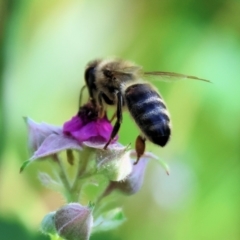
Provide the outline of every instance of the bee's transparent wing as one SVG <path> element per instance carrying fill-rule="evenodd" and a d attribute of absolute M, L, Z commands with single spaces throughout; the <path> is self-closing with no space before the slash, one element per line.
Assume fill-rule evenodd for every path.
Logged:
<path fill-rule="evenodd" d="M 142 75 L 142 71 L 141 67 L 135 66 L 129 66 L 131 67 L 126 67 L 119 70 L 111 70 L 112 73 L 115 77 L 120 78 L 125 78 L 123 77 L 128 76 L 132 74 Z"/>
<path fill-rule="evenodd" d="M 153 77 L 155 80 L 156 78 L 163 81 L 173 81 L 185 79 L 190 79 L 203 81 L 211 83 L 209 82 L 211 81 L 204 79 L 193 76 L 171 72 L 155 71 L 151 71 L 153 72 L 145 72 L 142 74 L 146 77 Z"/>
<path fill-rule="evenodd" d="M 142 72 L 142 67 L 138 66 L 129 66 L 122 69 L 122 71 L 126 73 L 129 73 Z"/>
<path fill-rule="evenodd" d="M 136 73 L 141 74 L 142 74 L 142 68 L 138 66 L 127 66 L 129 67 L 125 67 L 118 70 L 112 70 L 112 73 L 116 75 L 132 74 Z"/>

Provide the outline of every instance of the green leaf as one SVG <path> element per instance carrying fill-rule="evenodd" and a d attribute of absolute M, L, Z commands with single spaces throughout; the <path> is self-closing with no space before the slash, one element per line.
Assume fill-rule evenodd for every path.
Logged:
<path fill-rule="evenodd" d="M 48 188 L 59 192 L 63 192 L 64 191 L 63 186 L 62 184 L 58 182 L 53 179 L 52 178 L 51 176 L 44 172 L 39 172 L 38 174 L 38 178 L 42 184 L 44 186 Z"/>
<path fill-rule="evenodd" d="M 108 231 L 117 227 L 121 225 L 126 219 L 123 212 L 121 208 L 116 208 L 104 213 L 97 218 L 94 222 L 93 228 L 92 229 L 92 233 L 103 231 Z"/>
<path fill-rule="evenodd" d="M 32 162 L 29 160 L 26 161 L 25 160 L 20 168 L 20 174 L 26 167 L 27 166 Z"/>
<path fill-rule="evenodd" d="M 92 210 L 94 209 L 95 205 L 96 204 L 90 201 L 88 204 L 88 208 Z"/>

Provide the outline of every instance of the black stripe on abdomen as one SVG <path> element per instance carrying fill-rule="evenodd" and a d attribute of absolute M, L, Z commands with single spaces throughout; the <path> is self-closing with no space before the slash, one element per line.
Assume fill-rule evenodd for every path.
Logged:
<path fill-rule="evenodd" d="M 126 89 L 125 94 L 126 104 L 128 108 L 130 113 L 139 127 L 147 138 L 154 143 L 159 145 L 164 146 L 167 142 L 171 133 L 170 125 L 170 121 L 166 107 L 160 95 L 154 90 L 153 90 L 149 84 L 135 84 L 130 86 Z"/>

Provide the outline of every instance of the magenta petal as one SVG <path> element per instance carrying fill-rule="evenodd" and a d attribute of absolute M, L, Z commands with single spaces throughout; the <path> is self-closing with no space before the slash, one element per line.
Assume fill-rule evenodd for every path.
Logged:
<path fill-rule="evenodd" d="M 109 139 L 111 135 L 113 128 L 106 116 L 103 118 L 97 118 L 98 115 L 93 111 L 93 109 L 88 106 L 82 107 L 81 107 L 79 112 L 78 115 L 74 116 L 70 121 L 64 123 L 63 129 L 63 133 L 71 136 L 81 143 L 84 141 L 90 141 L 107 142 Z M 113 141 L 114 143 L 117 139 L 117 136 Z"/>
<path fill-rule="evenodd" d="M 82 142 L 88 140 L 93 137 L 99 136 L 96 122 L 91 122 L 87 124 L 83 127 L 77 131 L 76 132 L 72 132 L 71 135 L 80 142 Z"/>
<path fill-rule="evenodd" d="M 66 133 L 70 133 L 70 134 L 75 131 L 77 131 L 81 128 L 83 124 L 82 121 L 79 116 L 75 116 L 73 117 L 72 118 L 72 119 L 64 123 L 63 128 L 63 132 Z"/>
<path fill-rule="evenodd" d="M 107 120 L 103 118 L 104 119 L 99 119 L 97 123 L 98 134 L 106 141 L 108 141 L 111 135 L 111 133 L 113 129 L 113 128 L 110 122 Z"/>

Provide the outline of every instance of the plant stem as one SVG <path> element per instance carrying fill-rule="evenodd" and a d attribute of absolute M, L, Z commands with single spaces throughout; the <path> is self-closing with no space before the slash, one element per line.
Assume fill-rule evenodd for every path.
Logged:
<path fill-rule="evenodd" d="M 82 152 L 79 153 L 79 160 L 77 172 L 74 180 L 73 183 L 71 190 L 72 196 L 74 199 L 74 201 L 78 202 L 79 200 L 81 188 L 82 187 L 81 182 L 82 179 L 81 176 L 85 177 L 84 174 L 86 172 L 86 168 L 88 164 L 89 160 L 90 162 L 90 157 L 92 153 L 91 149 L 87 148 L 84 148 Z"/>
<path fill-rule="evenodd" d="M 67 176 L 63 165 L 61 160 L 58 155 L 55 154 L 53 157 L 54 157 L 54 159 L 58 164 L 60 171 L 59 175 L 62 182 L 65 188 L 65 196 L 67 200 L 67 202 L 71 202 L 72 200 L 71 187 Z"/>
<path fill-rule="evenodd" d="M 93 152 L 91 148 L 85 147 L 79 154 L 79 161 L 77 167 L 76 175 L 72 185 L 70 183 L 64 167 L 62 162 L 58 155 L 54 155 L 53 157 L 55 162 L 57 162 L 59 166 L 60 171 L 59 175 L 65 189 L 65 194 L 64 194 L 67 200 L 67 202 L 78 202 L 79 200 L 82 185 L 81 182 L 82 179 L 93 175 L 93 172 L 86 174 L 86 169 L 91 158 L 90 158 Z"/>
<path fill-rule="evenodd" d="M 64 239 L 57 235 L 49 235 L 51 240 L 64 240 Z"/>

